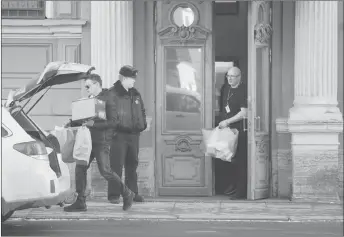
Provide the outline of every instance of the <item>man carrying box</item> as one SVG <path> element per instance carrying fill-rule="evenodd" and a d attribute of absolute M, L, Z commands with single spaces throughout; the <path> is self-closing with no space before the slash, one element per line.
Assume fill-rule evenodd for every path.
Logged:
<path fill-rule="evenodd" d="M 102 81 L 99 75 L 95 74 L 90 74 L 88 78 L 86 78 L 85 87 L 88 94 L 100 100 L 105 101 L 106 105 L 106 120 L 100 119 L 89 120 L 83 123 L 71 122 L 71 126 L 79 126 L 84 125 L 90 129 L 92 140 L 92 150 L 89 162 L 86 164 L 81 161 L 76 161 L 75 175 L 76 183 L 76 191 L 78 195 L 77 200 L 71 205 L 64 208 L 64 211 L 68 212 L 85 211 L 87 210 L 85 193 L 87 180 L 87 170 L 95 157 L 96 159 L 100 173 L 109 183 L 109 181 L 120 188 L 120 192 L 123 198 L 123 210 L 128 210 L 132 205 L 135 194 L 122 182 L 120 177 L 116 173 L 111 170 L 110 163 L 110 147 L 113 134 L 118 122 L 117 119 L 116 106 L 115 101 L 111 93 L 107 90 L 102 88 Z"/>
<path fill-rule="evenodd" d="M 144 103 L 138 90 L 133 87 L 138 74 L 138 70 L 131 66 L 127 65 L 121 68 L 119 72 L 119 80 L 109 89 L 110 93 L 114 95 L 117 111 L 119 121 L 116 128 L 112 143 L 110 161 L 112 170 L 113 169 L 121 178 L 123 166 L 125 167 L 125 183 L 135 194 L 134 202 L 143 202 L 144 198 L 138 194 L 137 173 L 138 164 L 139 142 L 140 132 L 144 131 L 147 127 Z M 112 203 L 116 204 L 119 203 L 120 187 L 111 180 L 108 185 L 108 200 Z"/>

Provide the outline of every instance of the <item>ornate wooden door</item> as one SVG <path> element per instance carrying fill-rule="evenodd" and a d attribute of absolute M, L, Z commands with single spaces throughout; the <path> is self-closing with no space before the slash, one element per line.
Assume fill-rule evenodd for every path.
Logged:
<path fill-rule="evenodd" d="M 201 129 L 213 127 L 213 69 L 212 24 L 212 3 L 205 1 L 185 2 L 175 1 L 157 1 L 155 11 L 156 37 L 156 115 L 156 164 L 157 180 L 156 180 L 158 195 L 201 196 L 207 196 L 212 195 L 212 158 L 204 156 L 200 148 L 202 137 Z"/>
<path fill-rule="evenodd" d="M 270 78 L 271 58 L 270 37 L 272 32 L 271 27 L 271 3 L 264 1 L 255 1 L 249 3 L 248 22 L 248 47 L 249 57 L 248 84 L 248 173 L 248 199 L 261 199 L 269 197 L 270 183 L 270 156 L 270 110 Z"/>

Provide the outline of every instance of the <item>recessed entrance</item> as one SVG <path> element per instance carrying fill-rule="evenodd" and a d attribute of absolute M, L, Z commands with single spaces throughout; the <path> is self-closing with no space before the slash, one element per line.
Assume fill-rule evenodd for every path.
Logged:
<path fill-rule="evenodd" d="M 247 19 L 248 17 L 248 2 L 233 2 L 215 2 L 213 10 L 213 32 L 214 36 L 215 66 L 215 93 L 216 97 L 215 116 L 214 118 L 216 126 L 221 121 L 220 114 L 220 104 L 221 90 L 226 82 L 225 75 L 228 69 L 232 66 L 236 66 L 240 68 L 242 75 L 243 84 L 247 87 L 247 67 L 248 55 L 247 51 L 248 25 Z M 226 191 L 230 190 L 236 179 L 235 168 L 232 163 L 224 161 L 215 158 L 213 162 L 214 170 L 214 179 L 215 195 L 224 196 Z"/>
<path fill-rule="evenodd" d="M 269 58 L 270 52 L 269 43 L 270 31 L 270 2 L 226 2 L 190 1 L 185 2 L 175 1 L 156 1 L 155 6 L 155 91 L 156 95 L 155 112 L 155 161 L 156 192 L 158 196 L 211 196 L 222 195 L 233 179 L 231 165 L 205 156 L 201 148 L 202 138 L 202 128 L 214 128 L 219 121 L 219 100 L 221 88 L 224 83 L 225 73 L 230 66 L 237 66 L 241 69 L 242 80 L 247 86 L 248 115 L 247 138 L 248 165 L 247 199 L 259 199 L 268 197 L 269 193 L 270 157 L 269 139 L 270 63 Z"/>

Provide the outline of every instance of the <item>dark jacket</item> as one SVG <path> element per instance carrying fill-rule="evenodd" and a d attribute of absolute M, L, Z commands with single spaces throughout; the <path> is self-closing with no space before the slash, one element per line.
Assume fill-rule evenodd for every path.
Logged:
<path fill-rule="evenodd" d="M 137 134 L 143 131 L 147 128 L 146 115 L 143 101 L 141 96 L 139 92 L 134 88 L 129 89 L 128 91 L 123 87 L 121 82 L 117 81 L 109 90 L 113 97 L 116 105 L 117 120 L 116 131 L 119 132 L 129 133 L 133 134 Z"/>
<path fill-rule="evenodd" d="M 114 131 L 117 125 L 117 120 L 116 107 L 115 100 L 112 93 L 110 93 L 108 89 L 103 89 L 100 93 L 96 98 L 100 100 L 105 101 L 106 111 L 106 120 L 98 119 L 93 119 L 94 123 L 92 127 L 89 127 L 91 134 L 93 144 L 94 143 L 104 143 L 111 142 Z M 72 122 L 71 126 L 81 126 L 81 122 Z"/>

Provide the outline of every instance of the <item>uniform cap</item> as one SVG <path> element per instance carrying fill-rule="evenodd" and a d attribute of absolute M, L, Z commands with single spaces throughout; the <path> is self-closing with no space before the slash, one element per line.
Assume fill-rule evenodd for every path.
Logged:
<path fill-rule="evenodd" d="M 138 73 L 138 70 L 133 67 L 129 65 L 126 65 L 122 67 L 121 68 L 119 72 L 119 74 L 125 77 L 136 78 Z"/>

